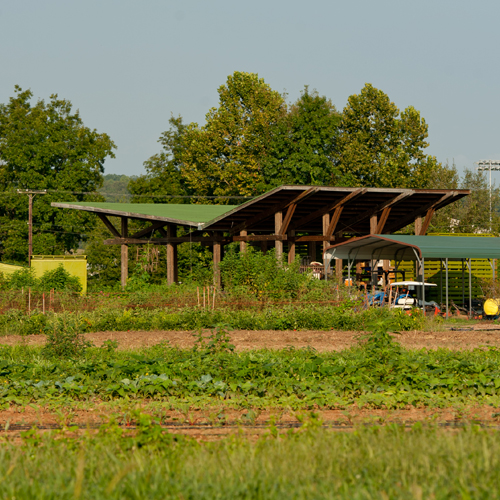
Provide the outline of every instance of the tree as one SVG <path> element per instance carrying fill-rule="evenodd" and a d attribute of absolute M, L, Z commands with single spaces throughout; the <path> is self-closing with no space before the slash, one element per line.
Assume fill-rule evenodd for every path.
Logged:
<path fill-rule="evenodd" d="M 424 150 L 427 146 L 428 126 L 417 110 L 411 106 L 400 113 L 396 105 L 390 101 L 387 95 L 370 84 L 366 84 L 359 95 L 351 95 L 343 112 L 339 128 L 337 165 L 340 172 L 339 183 L 354 186 L 414 188 L 423 188 L 429 185 L 434 173 L 439 167 L 435 157 L 424 155 Z"/>
<path fill-rule="evenodd" d="M 91 230 L 94 224 L 94 216 L 76 211 L 69 212 L 49 206 L 52 201 L 89 201 L 102 199 L 96 192 L 102 184 L 103 165 L 106 157 L 115 157 L 112 150 L 115 146 L 107 134 L 101 134 L 84 126 L 78 111 L 73 113 L 71 103 L 52 94 L 49 103 L 39 100 L 35 105 L 31 105 L 32 93 L 15 86 L 16 95 L 10 99 L 9 103 L 0 105 L 0 191 L 3 203 L 0 207 L 0 253 L 2 260 L 25 261 L 28 253 L 27 233 L 28 200 L 16 193 L 16 189 L 47 189 L 49 194 L 36 198 L 33 211 L 34 253 L 62 253 L 76 248 L 84 234 Z"/>
<path fill-rule="evenodd" d="M 286 105 L 282 96 L 271 88 L 257 74 L 236 72 L 228 77 L 226 84 L 219 88 L 219 107 L 211 109 L 206 116 L 206 124 L 201 127 L 194 123 L 187 126 L 182 138 L 183 149 L 180 156 L 182 177 L 191 191 L 204 196 L 253 196 L 266 190 L 266 184 L 263 172 L 263 161 L 269 154 L 273 130 L 286 114 Z"/>
<path fill-rule="evenodd" d="M 144 162 L 146 174 L 130 181 L 128 188 L 133 195 L 132 202 L 141 203 L 182 203 L 187 200 L 178 197 L 189 195 L 189 189 L 181 175 L 181 159 L 184 148 L 184 134 L 187 127 L 180 116 L 176 118 L 172 116 L 169 121 L 170 129 L 162 134 L 158 141 L 162 146 L 162 151 L 154 155 Z"/>
<path fill-rule="evenodd" d="M 338 172 L 333 162 L 336 156 L 336 138 L 340 116 L 331 101 L 324 96 L 320 96 L 317 91 L 309 92 L 307 85 L 299 98 L 289 109 L 286 117 L 276 126 L 276 131 L 273 135 L 269 156 L 264 170 L 265 180 L 269 186 L 276 186 L 281 184 L 326 185 L 332 184 L 333 178 L 338 176 Z"/>

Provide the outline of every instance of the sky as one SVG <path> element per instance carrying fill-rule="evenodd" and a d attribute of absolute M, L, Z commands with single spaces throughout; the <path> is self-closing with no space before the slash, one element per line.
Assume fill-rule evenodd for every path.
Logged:
<path fill-rule="evenodd" d="M 218 104 L 217 90 L 235 70 L 257 73 L 275 90 L 288 93 L 288 101 L 295 101 L 306 84 L 328 98 L 342 111 L 350 94 L 357 94 L 367 82 L 384 91 L 401 110 L 411 105 L 420 111 L 429 126 L 429 146 L 426 151 L 444 162 L 455 163 L 459 170 L 474 167 L 474 162 L 483 159 L 500 160 L 500 79 L 498 21 L 500 17 L 500 1 L 420 0 L 416 2 L 397 0 L 304 1 L 172 0 L 84 0 L 3 0 L 0 5 L 0 104 L 13 97 L 15 85 L 31 89 L 36 99 L 48 99 L 52 93 L 69 100 L 79 111 L 86 126 L 108 134 L 117 145 L 116 158 L 105 161 L 105 173 L 136 175 L 144 174 L 143 161 L 161 150 L 157 140 L 162 132 L 168 129 L 170 115 L 182 116 L 184 121 L 203 124 L 208 110 Z"/>

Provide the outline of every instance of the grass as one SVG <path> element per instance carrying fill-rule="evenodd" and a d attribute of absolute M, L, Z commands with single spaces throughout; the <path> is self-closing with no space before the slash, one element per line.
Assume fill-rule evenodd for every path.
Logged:
<path fill-rule="evenodd" d="M 0 496 L 4 499 L 132 499 L 349 499 L 446 499 L 450 498 L 475 499 L 499 499 L 498 478 L 500 474 L 500 434 L 471 427 L 454 432 L 416 425 L 410 430 L 397 426 L 361 428 L 349 433 L 335 432 L 320 428 L 280 435 L 270 429 L 267 436 L 256 441 L 237 435 L 215 442 L 202 443 L 164 433 L 148 423 L 133 436 L 122 435 L 111 427 L 96 436 L 90 434 L 76 440 L 61 434 L 25 434 L 21 445 L 6 443 L 0 447 Z"/>

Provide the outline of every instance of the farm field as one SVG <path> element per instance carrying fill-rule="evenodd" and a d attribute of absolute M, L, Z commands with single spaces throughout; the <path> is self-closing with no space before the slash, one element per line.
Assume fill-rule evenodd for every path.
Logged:
<path fill-rule="evenodd" d="M 473 324 L 474 330 L 449 331 L 388 333 L 382 328 L 360 337 L 360 332 L 324 331 L 296 331 L 270 332 L 209 330 L 199 333 L 180 331 L 158 332 L 105 332 L 59 337 L 59 345 L 41 335 L 29 337 L 4 336 L 0 348 L 0 439 L 0 477 L 9 478 L 0 483 L 1 498 L 441 498 L 499 498 L 497 483 L 500 471 L 500 361 L 495 324 Z M 76 347 L 68 356 L 59 348 Z M 36 338 L 40 345 L 29 343 Z"/>

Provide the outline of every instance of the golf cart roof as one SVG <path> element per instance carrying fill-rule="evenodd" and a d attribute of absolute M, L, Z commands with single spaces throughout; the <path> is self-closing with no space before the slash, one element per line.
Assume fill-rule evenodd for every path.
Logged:
<path fill-rule="evenodd" d="M 390 284 L 391 288 L 393 286 L 402 286 L 400 287 L 409 286 L 422 286 L 422 282 L 418 281 L 402 281 L 400 282 L 395 282 Z M 425 286 L 437 286 L 437 284 L 431 283 L 425 283 Z"/>

